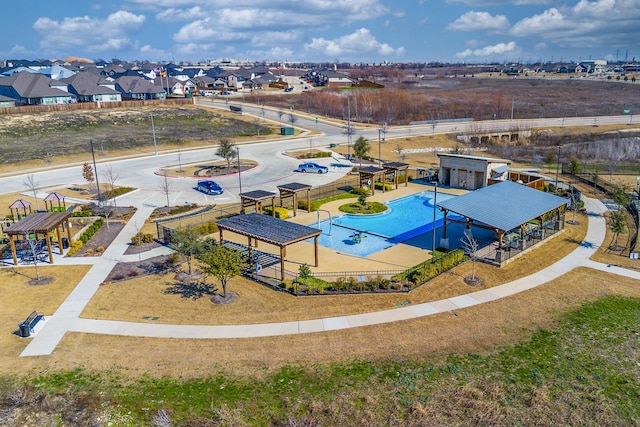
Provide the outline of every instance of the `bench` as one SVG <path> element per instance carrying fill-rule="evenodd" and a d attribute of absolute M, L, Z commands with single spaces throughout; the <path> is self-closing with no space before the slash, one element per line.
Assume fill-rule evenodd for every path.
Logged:
<path fill-rule="evenodd" d="M 38 312 L 34 310 L 25 320 L 18 325 L 21 338 L 22 337 L 29 337 L 34 331 L 35 326 L 42 320 L 44 319 L 44 314 Z"/>

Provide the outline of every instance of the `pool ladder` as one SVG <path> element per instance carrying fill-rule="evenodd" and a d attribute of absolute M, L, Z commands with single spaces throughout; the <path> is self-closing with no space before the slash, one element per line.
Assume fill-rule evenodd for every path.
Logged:
<path fill-rule="evenodd" d="M 332 226 L 332 217 L 331 212 L 327 210 L 317 209 L 317 228 L 320 229 L 320 211 L 328 213 L 329 217 L 329 229 L 328 236 L 331 236 Z"/>

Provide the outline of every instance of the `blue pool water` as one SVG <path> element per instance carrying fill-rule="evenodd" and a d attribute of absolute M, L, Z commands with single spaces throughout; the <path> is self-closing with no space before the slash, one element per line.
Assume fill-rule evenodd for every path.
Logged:
<path fill-rule="evenodd" d="M 430 232 L 434 229 L 433 218 L 434 209 L 433 204 L 434 192 L 426 191 L 417 194 L 392 201 L 386 204 L 390 207 L 386 212 L 375 215 L 351 215 L 347 214 L 335 217 L 331 223 L 328 219 L 309 226 L 320 228 L 323 232 L 319 239 L 319 244 L 343 252 L 364 257 L 413 238 Z M 443 213 L 436 208 L 436 229 L 443 226 Z M 455 197 L 447 194 L 438 193 L 437 200 L 442 201 Z M 356 242 L 358 233 L 361 238 L 359 243 Z"/>

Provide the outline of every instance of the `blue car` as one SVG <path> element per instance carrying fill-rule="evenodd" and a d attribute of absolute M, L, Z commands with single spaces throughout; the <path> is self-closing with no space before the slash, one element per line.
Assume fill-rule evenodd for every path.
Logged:
<path fill-rule="evenodd" d="M 298 172 L 307 173 L 307 172 L 312 173 L 328 173 L 328 167 L 324 166 L 312 162 L 308 162 L 306 163 L 300 164 L 297 169 Z"/>
<path fill-rule="evenodd" d="M 216 182 L 209 180 L 202 180 L 197 183 L 196 189 L 201 192 L 210 195 L 218 195 L 223 194 L 223 190 Z"/>

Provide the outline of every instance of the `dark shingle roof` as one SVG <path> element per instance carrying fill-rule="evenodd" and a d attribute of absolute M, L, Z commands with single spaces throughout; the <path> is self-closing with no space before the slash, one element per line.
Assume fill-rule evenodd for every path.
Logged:
<path fill-rule="evenodd" d="M 472 192 L 437 203 L 438 206 L 455 213 L 504 231 L 509 231 L 525 223 L 567 203 L 566 199 L 510 181 L 504 181 Z"/>
<path fill-rule="evenodd" d="M 279 246 L 283 246 L 304 240 L 321 234 L 321 230 L 286 221 L 262 214 L 254 213 L 238 215 L 232 217 L 220 220 L 217 223 L 218 227 L 224 230 L 228 230 L 242 235 L 254 237 L 261 241 Z"/>

